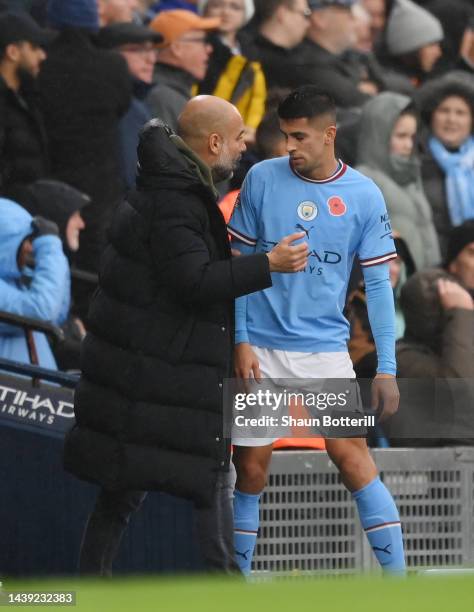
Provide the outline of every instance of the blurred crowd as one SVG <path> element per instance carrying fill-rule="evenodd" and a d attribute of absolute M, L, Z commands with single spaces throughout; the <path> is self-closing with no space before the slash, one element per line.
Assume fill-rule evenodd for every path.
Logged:
<path fill-rule="evenodd" d="M 56 369 L 80 369 L 79 345 L 87 330 L 88 303 L 96 285 L 99 262 L 115 207 L 135 185 L 138 133 L 147 120 L 157 116 L 173 129 L 186 102 L 197 94 L 214 94 L 235 104 L 244 118 L 247 150 L 233 179 L 221 189 L 221 210 L 228 221 L 245 174 L 256 161 L 287 154 L 275 109 L 280 99 L 293 87 L 312 83 L 331 94 L 338 108 L 337 150 L 341 158 L 375 181 L 385 196 L 399 257 L 390 263 L 397 318 L 397 351 L 399 375 L 406 378 L 474 378 L 474 0 L 160 0 L 0 0 L 0 310 L 63 325 L 67 342 L 53 348 L 40 333 L 35 333 L 39 364 Z M 347 315 L 351 325 L 350 351 L 358 376 L 369 378 L 376 373 L 376 353 L 368 322 L 364 290 L 356 264 L 348 290 Z M 30 357 L 22 331 L 2 324 L 0 331 L 0 357 L 28 362 Z"/>

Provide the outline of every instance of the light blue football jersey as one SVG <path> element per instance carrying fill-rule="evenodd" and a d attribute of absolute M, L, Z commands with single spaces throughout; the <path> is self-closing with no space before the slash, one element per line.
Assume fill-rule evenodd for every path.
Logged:
<path fill-rule="evenodd" d="M 304 271 L 294 274 L 272 273 L 273 287 L 239 298 L 236 307 L 236 342 L 249 342 L 253 345 L 282 350 L 304 352 L 346 352 L 350 326 L 343 314 L 348 283 L 355 255 L 359 255 L 361 266 L 372 266 L 386 262 L 396 257 L 390 222 L 382 194 L 373 181 L 340 161 L 337 170 L 330 178 L 318 181 L 301 177 L 291 168 L 288 156 L 262 162 L 252 167 L 245 180 L 232 218 L 228 228 L 236 248 L 245 253 L 270 251 L 284 236 L 304 230 L 310 251 L 308 265 Z"/>

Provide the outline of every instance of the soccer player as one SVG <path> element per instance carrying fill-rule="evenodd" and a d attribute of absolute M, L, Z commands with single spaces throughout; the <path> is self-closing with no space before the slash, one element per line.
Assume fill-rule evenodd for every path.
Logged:
<path fill-rule="evenodd" d="M 254 166 L 246 177 L 236 209 L 229 226 L 235 247 L 243 253 L 264 252 L 284 236 L 302 228 L 309 246 L 309 263 L 303 273 L 274 277 L 273 287 L 236 300 L 236 375 L 240 378 L 355 378 L 347 347 L 349 325 L 343 314 L 346 292 L 354 257 L 358 255 L 365 279 L 369 317 L 378 355 L 377 374 L 372 384 L 372 401 L 383 419 L 397 411 L 399 400 L 396 375 L 393 293 L 390 284 L 388 262 L 396 257 L 386 206 L 381 192 L 373 182 L 335 157 L 336 118 L 334 100 L 313 86 L 304 86 L 291 93 L 279 106 L 280 127 L 286 139 L 289 156 L 264 161 Z M 353 495 L 365 533 L 380 564 L 387 571 L 402 573 L 405 567 L 402 534 L 398 511 L 390 493 L 380 479 L 363 437 L 326 438 L 327 452 L 340 472 L 343 483 Z M 234 502 L 234 518 L 236 559 L 244 575 L 249 573 L 259 525 L 259 498 L 265 485 L 272 449 L 272 439 L 242 438 L 233 440 L 237 479 Z"/>

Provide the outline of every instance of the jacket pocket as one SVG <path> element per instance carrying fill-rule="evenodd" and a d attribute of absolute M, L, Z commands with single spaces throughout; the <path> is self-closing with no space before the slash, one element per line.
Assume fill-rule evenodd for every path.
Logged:
<path fill-rule="evenodd" d="M 195 324 L 195 317 L 190 316 L 185 319 L 176 332 L 168 347 L 167 354 L 169 361 L 173 363 L 178 363 L 181 359 L 191 338 Z"/>

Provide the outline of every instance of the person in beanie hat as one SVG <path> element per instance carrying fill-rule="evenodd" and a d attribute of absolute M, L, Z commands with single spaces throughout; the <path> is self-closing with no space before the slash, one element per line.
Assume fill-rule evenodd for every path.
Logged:
<path fill-rule="evenodd" d="M 44 179 L 36 181 L 28 186 L 20 203 L 32 216 L 39 215 L 56 223 L 59 230 L 59 236 L 63 243 L 63 248 L 68 256 L 79 250 L 79 234 L 86 227 L 81 215 L 82 209 L 90 204 L 90 197 L 67 184 L 59 181 Z"/>
<path fill-rule="evenodd" d="M 69 308 L 70 294 L 70 279 L 68 263 L 64 255 L 56 224 L 40 216 L 33 217 L 16 202 L 0 197 L 0 310 L 6 312 L 59 325 L 66 319 Z M 31 364 L 36 351 L 37 364 L 44 368 L 56 370 L 57 365 L 45 334 L 37 331 L 26 334 L 22 328 L 2 324 L 0 331 L 0 358 Z"/>
<path fill-rule="evenodd" d="M 60 31 L 43 66 L 39 81 L 43 113 L 51 148 L 52 178 L 65 182 L 91 197 L 91 203 L 84 211 L 85 229 L 82 234 L 80 247 L 76 259 L 76 267 L 92 272 L 96 272 L 105 241 L 106 232 L 114 207 L 122 196 L 122 185 L 119 174 L 119 165 L 116 142 L 119 119 L 128 109 L 131 97 L 131 84 L 125 59 L 114 52 L 97 48 L 95 38 L 99 25 L 96 0 L 50 0 L 48 7 L 48 18 Z M 74 301 L 82 319 L 86 320 L 89 300 L 92 289 L 91 284 L 75 281 L 73 287 Z"/>
<path fill-rule="evenodd" d="M 71 264 L 80 244 L 80 235 L 86 226 L 81 214 L 83 210 L 90 202 L 89 196 L 62 182 L 51 180 L 38 180 L 27 187 L 22 196 L 21 205 L 34 217 L 38 215 L 53 222 L 57 225 L 65 254 Z M 73 303 L 66 319 L 60 323 L 64 333 L 63 341 L 54 345 L 52 349 L 58 367 L 62 370 L 80 370 L 80 345 L 85 335 L 85 328 L 81 319 L 76 315 Z"/>
<path fill-rule="evenodd" d="M 428 11 L 409 0 L 398 0 L 391 13 L 387 25 L 385 39 L 387 51 L 393 62 L 393 68 L 410 77 L 412 83 L 417 87 L 433 69 L 437 61 L 441 58 L 442 54 L 440 43 L 443 39 L 443 29 L 439 20 Z"/>
<path fill-rule="evenodd" d="M 474 299 L 474 220 L 470 220 L 457 227 L 452 229 L 449 239 L 445 267 L 449 273 L 453 275 L 467 291 L 469 291 Z"/>

